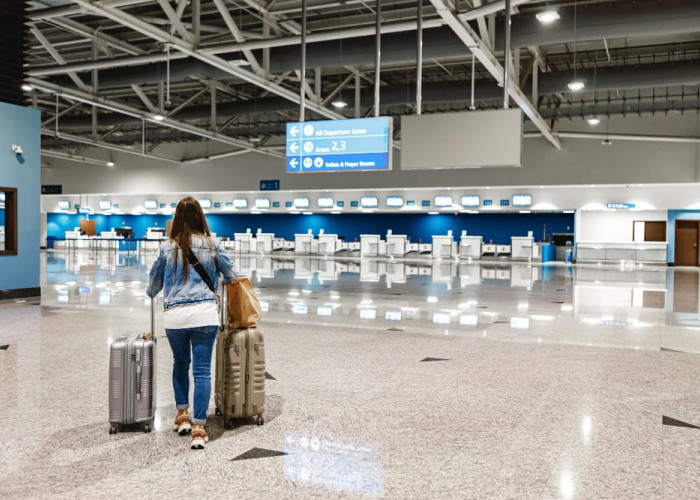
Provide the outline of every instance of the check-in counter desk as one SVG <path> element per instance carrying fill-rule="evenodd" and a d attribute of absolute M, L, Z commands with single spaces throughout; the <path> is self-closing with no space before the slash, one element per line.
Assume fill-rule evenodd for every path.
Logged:
<path fill-rule="evenodd" d="M 433 245 L 429 243 L 419 243 L 418 246 L 418 253 L 421 255 L 426 255 L 431 254 L 433 249 Z"/>
<path fill-rule="evenodd" d="M 386 256 L 402 257 L 408 252 L 408 248 L 409 238 L 405 235 L 399 235 L 391 234 L 386 236 Z"/>
<path fill-rule="evenodd" d="M 65 237 L 66 241 L 64 244 L 66 248 L 77 249 L 88 249 L 90 245 L 89 237 L 81 235 L 80 230 L 76 230 L 72 231 L 65 231 Z"/>
<path fill-rule="evenodd" d="M 459 255 L 462 258 L 479 258 L 482 253 L 482 245 L 483 241 L 481 236 L 462 236 L 460 240 Z"/>
<path fill-rule="evenodd" d="M 523 237 L 513 236 L 511 239 L 511 258 L 518 259 L 530 260 L 536 257 L 537 253 L 535 247 L 534 238 L 530 237 Z"/>
<path fill-rule="evenodd" d="M 273 252 L 284 251 L 285 249 L 285 239 L 283 238 L 273 238 L 272 243 L 272 250 Z"/>
<path fill-rule="evenodd" d="M 610 261 L 614 262 L 625 261 L 666 264 L 667 260 L 668 243 L 664 242 L 613 243 L 609 242 L 578 242 L 576 246 L 576 260 L 579 262 L 603 262 Z"/>
<path fill-rule="evenodd" d="M 146 251 L 158 251 L 160 247 L 162 241 L 166 238 L 165 234 L 165 230 L 161 228 L 148 228 L 145 237 L 145 241 L 141 241 L 141 250 Z"/>
<path fill-rule="evenodd" d="M 361 242 L 355 241 L 353 242 L 349 242 L 347 243 L 347 247 L 348 253 L 356 253 L 361 252 Z"/>
<path fill-rule="evenodd" d="M 347 248 L 347 245 L 343 249 L 344 242 L 339 238 L 337 234 L 320 234 L 318 237 L 318 253 L 325 255 L 333 255 L 339 251 Z"/>
<path fill-rule="evenodd" d="M 295 235 L 294 245 L 295 243 L 294 252 L 297 254 L 305 254 L 318 253 L 318 241 L 314 238 L 313 234 L 303 233 L 299 233 Z"/>
<path fill-rule="evenodd" d="M 386 254 L 386 242 L 381 240 L 381 235 L 368 235 L 364 234 L 360 236 L 360 250 L 361 256 L 374 257 Z"/>
<path fill-rule="evenodd" d="M 245 233 L 234 233 L 235 247 L 235 251 L 241 253 L 248 253 L 256 250 L 254 246 L 255 242 L 252 233 L 247 232 Z"/>
<path fill-rule="evenodd" d="M 450 259 L 457 257 L 457 245 L 452 235 L 433 235 L 432 240 L 432 257 Z"/>
<path fill-rule="evenodd" d="M 259 253 L 261 252 L 265 254 L 271 253 L 273 249 L 274 233 L 256 233 L 254 241 L 255 243 L 254 250 Z"/>

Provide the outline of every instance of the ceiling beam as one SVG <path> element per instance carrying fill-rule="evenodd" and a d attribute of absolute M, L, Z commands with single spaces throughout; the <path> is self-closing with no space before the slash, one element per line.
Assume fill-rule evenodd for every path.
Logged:
<path fill-rule="evenodd" d="M 504 76 L 504 69 L 488 46 L 482 41 L 469 25 L 455 14 L 448 4 L 447 0 L 430 0 L 442 18 L 496 80 L 498 82 L 503 82 Z M 513 78 L 509 76 L 508 89 L 508 94 L 522 109 L 547 140 L 553 144 L 557 149 L 561 149 L 561 144 L 558 138 L 554 136 L 547 122 L 542 118 L 537 109 L 530 101 Z M 525 1 L 513 1 L 513 4 L 527 3 Z M 489 7 L 496 4 L 506 2 L 496 2 L 485 7 Z"/>
<path fill-rule="evenodd" d="M 226 6 L 223 0 L 213 0 L 213 1 L 226 25 L 229 29 L 236 42 L 241 43 L 245 42 L 243 35 L 228 11 Z M 252 68 L 255 73 L 261 76 L 265 73 L 250 49 L 244 49 L 243 54 L 251 65 Z"/>

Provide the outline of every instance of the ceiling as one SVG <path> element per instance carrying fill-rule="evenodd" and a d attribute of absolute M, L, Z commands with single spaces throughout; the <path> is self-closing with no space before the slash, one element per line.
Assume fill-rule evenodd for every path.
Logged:
<path fill-rule="evenodd" d="M 25 94 L 30 103 L 43 110 L 43 150 L 78 156 L 88 147 L 97 146 L 162 159 L 158 149 L 164 143 L 209 140 L 229 145 L 231 153 L 250 149 L 279 157 L 286 122 L 299 120 L 302 0 L 102 0 L 98 6 L 86 0 L 33 0 L 28 3 L 29 38 L 25 58 L 27 81 L 34 87 Z M 660 114 L 676 111 L 697 113 L 700 109 L 700 3 L 695 0 L 568 0 L 534 1 L 512 0 L 510 106 L 521 106 L 532 125 L 559 148 L 556 134 L 562 120 L 619 114 Z M 504 26 L 504 0 L 423 0 L 422 113 L 499 108 L 503 106 Z M 376 0 L 307 0 L 306 119 L 322 119 L 367 116 L 374 114 Z M 400 115 L 417 113 L 417 1 L 382 0 L 381 9 L 380 113 L 395 116 L 400 140 Z M 545 25 L 536 16 L 553 9 L 560 19 Z M 575 80 L 583 82 L 585 88 L 574 92 L 568 85 Z"/>

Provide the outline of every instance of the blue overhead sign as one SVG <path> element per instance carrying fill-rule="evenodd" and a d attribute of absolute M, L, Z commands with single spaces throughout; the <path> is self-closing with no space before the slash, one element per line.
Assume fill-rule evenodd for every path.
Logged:
<path fill-rule="evenodd" d="M 280 187 L 280 181 L 278 180 L 261 180 L 260 183 L 260 190 L 263 191 L 279 191 Z"/>
<path fill-rule="evenodd" d="M 607 208 L 610 209 L 633 209 L 635 208 L 635 204 L 631 203 L 627 203 L 611 202 L 612 203 L 607 203 Z"/>
<path fill-rule="evenodd" d="M 387 170 L 391 168 L 391 155 L 393 123 L 391 117 L 377 117 L 373 118 L 304 122 L 288 123 L 286 130 L 287 172 L 298 172 L 359 171 L 366 170 Z"/>

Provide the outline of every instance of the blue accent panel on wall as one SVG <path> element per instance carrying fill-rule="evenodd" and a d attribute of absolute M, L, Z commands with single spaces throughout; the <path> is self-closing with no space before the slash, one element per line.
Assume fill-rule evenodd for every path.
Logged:
<path fill-rule="evenodd" d="M 0 207 L 0 226 L 4 226 L 5 224 L 5 209 L 4 207 Z"/>
<path fill-rule="evenodd" d="M 667 263 L 673 263 L 675 259 L 675 226 L 677 220 L 700 220 L 700 210 L 669 210 L 668 215 L 667 232 L 668 250 Z"/>
<path fill-rule="evenodd" d="M 39 110 L 0 102 L 0 186 L 17 188 L 18 220 L 19 225 L 17 246 L 18 250 L 17 255 L 0 255 L 0 290 L 35 288 L 40 286 L 40 239 L 41 145 L 40 124 L 41 114 Z M 20 145 L 25 153 L 18 157 L 12 150 L 12 144 Z"/>
<path fill-rule="evenodd" d="M 431 243 L 433 235 L 442 235 L 452 230 L 455 238 L 459 238 L 462 230 L 466 229 L 469 235 L 483 236 L 485 242 L 492 240 L 497 244 L 510 244 L 510 236 L 526 236 L 528 231 L 533 231 L 536 239 L 541 235 L 543 225 L 547 224 L 547 232 L 572 232 L 574 227 L 574 214 L 522 214 L 512 213 L 490 214 L 441 214 L 437 215 L 419 214 L 394 214 L 377 213 L 373 214 L 325 214 L 303 215 L 277 214 L 208 214 L 207 218 L 211 231 L 220 236 L 233 237 L 234 232 L 244 232 L 248 228 L 255 232 L 258 228 L 292 241 L 295 233 L 306 233 L 309 228 L 316 234 L 322 229 L 327 233 L 340 235 L 351 241 L 363 234 L 375 234 L 386 235 L 387 229 L 392 229 L 395 234 L 407 234 L 415 243 L 420 239 Z M 95 215 L 97 235 L 101 231 L 123 226 L 131 226 L 136 237 L 143 237 L 150 226 L 165 227 L 170 215 Z M 47 237 L 52 238 L 63 238 L 65 230 L 70 230 L 79 225 L 80 216 L 70 214 L 50 213 L 47 218 Z"/>

